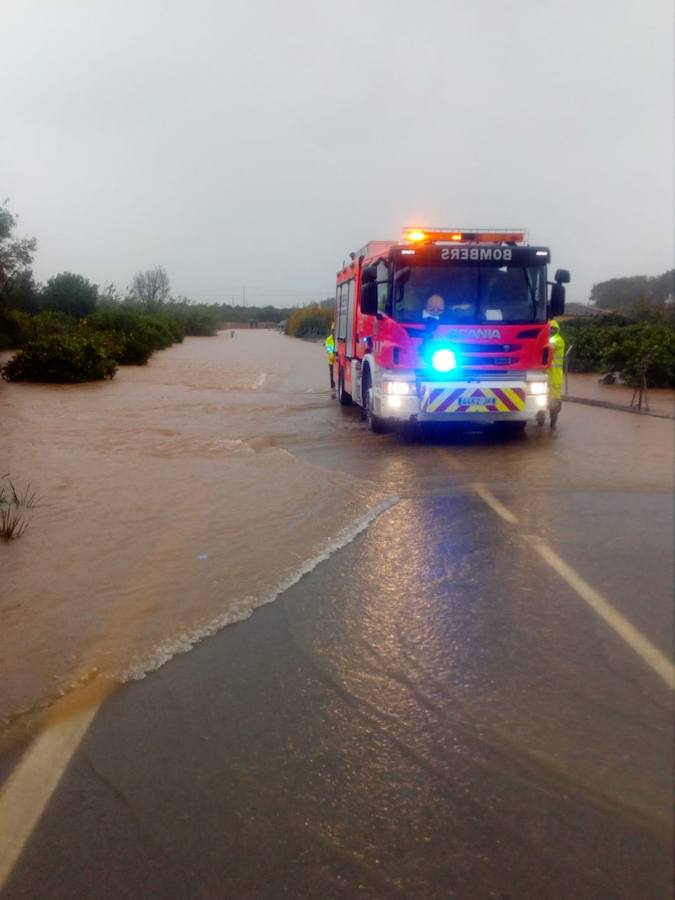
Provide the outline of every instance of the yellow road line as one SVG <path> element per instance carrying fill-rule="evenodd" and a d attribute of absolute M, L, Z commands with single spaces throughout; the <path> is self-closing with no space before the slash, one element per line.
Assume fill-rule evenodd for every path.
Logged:
<path fill-rule="evenodd" d="M 524 535 L 524 539 L 555 572 L 587 603 L 589 607 L 613 629 L 625 642 L 671 689 L 675 691 L 675 667 L 660 650 L 656 647 L 598 591 L 589 584 L 542 539 L 536 536 Z M 518 524 L 518 518 L 494 496 L 492 492 L 483 484 L 473 484 L 473 489 L 496 514 L 510 524 Z"/>
<path fill-rule="evenodd" d="M 103 699 L 102 696 L 98 702 L 53 721 L 34 741 L 0 791 L 0 891 L 4 885 L 30 836 L 55 790 L 72 756 L 96 714 Z"/>

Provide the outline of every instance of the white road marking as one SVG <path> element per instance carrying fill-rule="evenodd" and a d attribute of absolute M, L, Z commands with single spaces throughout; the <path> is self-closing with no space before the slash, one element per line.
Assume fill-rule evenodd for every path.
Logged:
<path fill-rule="evenodd" d="M 619 612 L 596 590 L 590 585 L 568 564 L 560 557 L 542 540 L 535 536 L 526 536 L 526 540 L 539 554 L 598 615 L 655 671 L 670 688 L 675 690 L 675 666 L 634 626 Z"/>
<path fill-rule="evenodd" d="M 73 754 L 98 710 L 103 697 L 99 702 L 50 723 L 28 749 L 0 791 L 0 889 L 1 891 L 29 838 L 55 790 Z"/>
<path fill-rule="evenodd" d="M 510 510 L 504 506 L 484 484 L 480 483 L 475 483 L 470 486 L 480 496 L 487 505 L 491 507 L 498 516 L 510 524 L 518 524 L 519 520 Z"/>
<path fill-rule="evenodd" d="M 557 574 L 588 604 L 590 608 L 612 628 L 626 643 L 671 689 L 675 691 L 675 667 L 660 650 L 656 647 L 598 591 L 589 584 L 542 539 L 531 535 L 523 535 L 524 539 Z M 510 524 L 518 524 L 518 518 L 500 502 L 484 484 L 473 484 L 473 489 L 495 513 Z"/>

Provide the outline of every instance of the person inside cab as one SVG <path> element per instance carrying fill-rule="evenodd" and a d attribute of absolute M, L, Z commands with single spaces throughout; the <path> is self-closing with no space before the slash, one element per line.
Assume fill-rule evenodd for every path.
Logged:
<path fill-rule="evenodd" d="M 432 294 L 427 300 L 424 308 L 422 312 L 422 320 L 432 319 L 438 322 L 443 316 L 445 312 L 445 302 L 443 298 L 440 294 Z"/>

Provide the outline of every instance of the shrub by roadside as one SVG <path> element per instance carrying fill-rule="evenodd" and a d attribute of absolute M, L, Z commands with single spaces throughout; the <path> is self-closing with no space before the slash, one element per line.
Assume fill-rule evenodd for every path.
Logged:
<path fill-rule="evenodd" d="M 53 334 L 28 343 L 2 369 L 2 377 L 9 381 L 26 381 L 48 383 L 80 383 L 113 377 L 117 369 L 117 364 L 112 354 L 114 348 L 111 343 L 96 336 L 70 335 Z"/>
<path fill-rule="evenodd" d="M 0 350 L 10 349 L 14 349 L 23 345 L 27 339 L 25 335 L 25 324 L 31 317 L 27 314 L 15 309 L 4 309 L 0 307 Z"/>
<path fill-rule="evenodd" d="M 618 373 L 624 382 L 635 384 L 644 366 L 648 385 L 654 387 L 675 387 L 675 334 L 672 317 L 657 316 L 648 321 L 635 322 L 621 316 L 604 316 L 597 319 L 571 319 L 562 323 L 562 332 L 568 347 L 574 345 L 569 358 L 569 372 L 581 372 Z"/>
<path fill-rule="evenodd" d="M 120 365 L 145 365 L 153 352 L 167 347 L 183 340 L 183 332 L 179 325 L 168 316 L 142 314 L 121 308 L 101 310 L 88 317 L 82 324 L 82 330 L 90 333 L 111 336 L 118 345 L 114 357 Z"/>
<path fill-rule="evenodd" d="M 310 306 L 294 310 L 289 314 L 286 324 L 286 334 L 298 337 L 325 336 L 328 332 L 333 321 L 333 308 L 320 307 L 317 303 Z"/>
<path fill-rule="evenodd" d="M 216 336 L 221 320 L 221 316 L 218 309 L 205 304 L 195 305 L 187 303 L 175 302 L 165 305 L 163 312 L 176 326 L 180 328 L 185 336 Z"/>

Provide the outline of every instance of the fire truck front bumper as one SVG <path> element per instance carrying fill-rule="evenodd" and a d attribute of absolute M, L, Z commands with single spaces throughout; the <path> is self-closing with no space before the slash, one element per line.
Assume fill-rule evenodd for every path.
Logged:
<path fill-rule="evenodd" d="M 439 382 L 419 382 L 415 385 L 410 385 L 410 392 L 402 394 L 377 391 L 374 398 L 374 411 L 377 416 L 385 420 L 433 422 L 468 422 L 476 424 L 487 424 L 500 421 L 531 421 L 547 407 L 548 399 L 547 382 L 541 379 L 537 381 L 516 380 L 488 382 L 467 381 Z"/>

